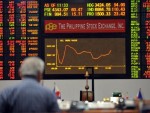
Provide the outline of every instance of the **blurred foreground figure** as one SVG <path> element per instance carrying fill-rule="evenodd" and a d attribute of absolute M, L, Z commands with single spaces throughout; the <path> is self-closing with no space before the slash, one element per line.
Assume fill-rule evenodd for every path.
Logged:
<path fill-rule="evenodd" d="M 0 93 L 0 113 L 44 113 L 49 112 L 53 113 L 55 112 L 59 112 L 59 110 L 56 98 L 53 92 L 43 87 L 40 83 L 43 77 L 42 77 L 44 69 L 44 61 L 37 57 L 29 57 L 25 59 L 21 65 L 20 70 L 19 68 L 19 73 L 22 79 L 21 83 L 13 87 L 6 89 Z"/>

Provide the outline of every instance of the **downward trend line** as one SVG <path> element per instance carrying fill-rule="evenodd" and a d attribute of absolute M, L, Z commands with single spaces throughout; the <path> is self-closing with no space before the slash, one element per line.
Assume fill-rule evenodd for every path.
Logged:
<path fill-rule="evenodd" d="M 79 52 L 74 48 L 69 45 L 66 45 L 65 48 L 65 50 L 64 50 L 62 59 L 60 59 L 60 54 L 59 56 L 58 48 L 57 50 L 58 60 L 60 64 L 63 64 L 64 60 L 66 55 L 67 49 L 68 48 L 72 49 L 77 55 L 80 55 L 84 53 L 89 54 L 90 54 L 93 60 L 97 60 L 101 58 L 102 57 L 104 57 L 110 55 L 112 51 L 111 50 L 107 53 L 105 54 L 101 54 L 97 57 L 93 57 L 95 56 L 91 53 L 93 52 L 87 51 L 83 51 Z"/>

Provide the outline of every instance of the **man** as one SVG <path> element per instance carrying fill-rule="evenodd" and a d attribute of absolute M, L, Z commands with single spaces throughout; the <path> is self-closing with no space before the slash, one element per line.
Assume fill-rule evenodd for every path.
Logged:
<path fill-rule="evenodd" d="M 0 113 L 41 113 L 51 112 L 51 113 L 55 112 L 59 112 L 59 110 L 56 98 L 53 92 L 45 88 L 40 84 L 39 84 L 42 79 L 42 74 L 44 70 L 44 63 L 40 58 L 36 57 L 29 57 L 25 59 L 21 65 L 20 70 L 19 68 L 19 73 L 22 79 L 21 83 L 13 87 L 7 89 L 1 92 L 0 97 Z"/>

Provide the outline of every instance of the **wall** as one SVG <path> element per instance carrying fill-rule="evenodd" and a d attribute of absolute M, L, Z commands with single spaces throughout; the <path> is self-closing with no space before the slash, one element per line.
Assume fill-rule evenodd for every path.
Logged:
<path fill-rule="evenodd" d="M 95 80 L 95 100 L 103 100 L 101 99 L 105 97 L 109 97 L 111 96 L 113 91 L 121 91 L 124 95 L 127 91 L 128 93 L 130 98 L 134 98 L 136 95 L 140 87 L 142 89 L 142 93 L 144 98 L 146 99 L 150 99 L 150 80 L 141 80 L 137 79 L 119 80 L 110 80 L 104 79 L 102 80 Z M 44 80 L 44 86 L 49 87 L 47 88 L 53 89 L 54 87 L 54 81 L 60 89 L 62 94 L 62 98 L 66 100 L 79 100 L 80 96 L 80 90 L 84 90 L 85 84 L 85 80 Z M 19 81 L 0 81 L 0 90 L 1 90 L 9 86 L 11 86 L 16 84 L 21 81 L 17 80 Z M 91 80 L 89 80 L 89 85 L 91 89 Z"/>

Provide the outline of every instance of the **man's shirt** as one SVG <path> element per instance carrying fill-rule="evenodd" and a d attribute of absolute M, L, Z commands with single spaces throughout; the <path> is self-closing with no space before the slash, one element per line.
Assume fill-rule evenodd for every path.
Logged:
<path fill-rule="evenodd" d="M 10 88 L 7 89 L 1 92 L 0 97 L 0 113 L 31 113 L 36 112 L 34 113 L 53 112 L 59 112 L 59 108 L 57 102 L 57 100 L 54 94 L 54 93 L 49 90 L 45 88 L 34 79 L 32 78 L 25 78 L 21 83 L 14 87 Z"/>

